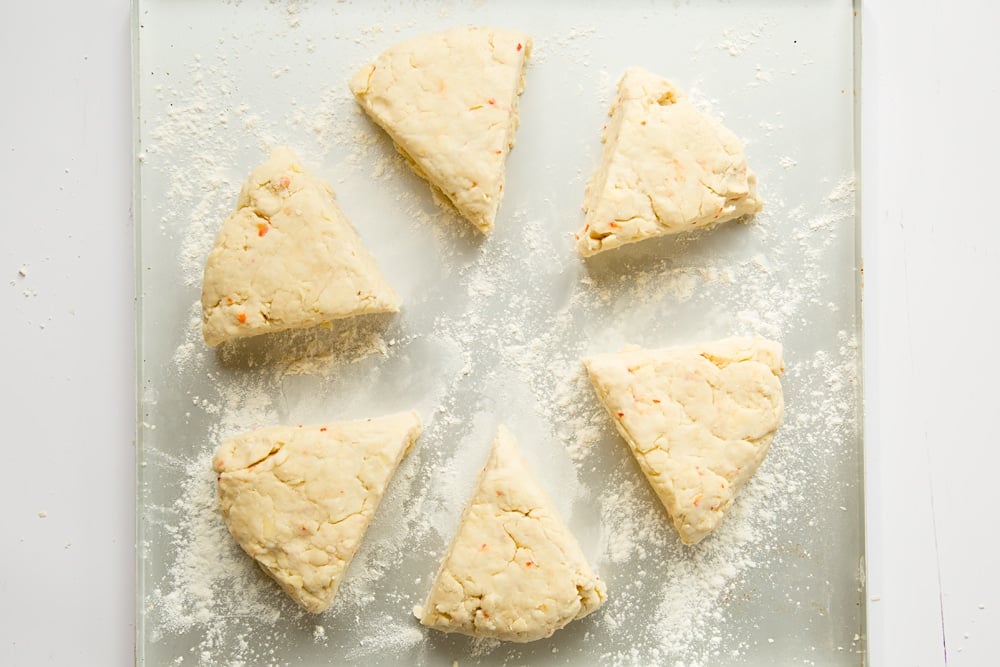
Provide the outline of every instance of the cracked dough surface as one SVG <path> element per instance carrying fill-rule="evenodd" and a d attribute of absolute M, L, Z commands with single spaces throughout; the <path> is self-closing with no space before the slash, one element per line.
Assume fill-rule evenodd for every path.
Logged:
<path fill-rule="evenodd" d="M 763 204 L 756 191 L 756 176 L 748 169 L 742 143 L 733 133 L 701 112 L 670 81 L 640 68 L 629 68 L 619 81 L 617 97 L 609 112 L 610 119 L 601 134 L 605 145 L 599 167 L 587 184 L 584 201 L 585 225 L 576 235 L 578 251 L 585 256 L 652 237 L 683 232 L 710 226 L 760 211 Z"/>
<path fill-rule="evenodd" d="M 685 545 L 698 543 L 719 525 L 738 492 L 763 461 L 783 415 L 783 395 L 779 378 L 784 369 L 780 344 L 759 338 L 731 338 L 699 345 L 655 350 L 628 348 L 623 352 L 596 356 L 583 360 L 597 393 L 673 521 Z"/>
<path fill-rule="evenodd" d="M 278 146 L 266 162 L 254 170 L 242 188 L 236 208 L 224 221 L 206 261 L 202 290 L 203 332 L 207 345 L 214 346 L 225 341 L 277 331 L 314 326 L 332 320 L 367 313 L 397 312 L 401 300 L 380 272 L 373 258 L 364 248 L 353 226 L 338 206 L 330 183 L 308 173 L 290 149 Z"/>
<path fill-rule="evenodd" d="M 528 466 L 509 431 L 501 426 L 485 467 L 480 474 L 474 494 L 463 513 L 460 525 L 423 607 L 413 609 L 422 624 L 438 630 L 524 643 L 547 637 L 565 625 L 598 609 L 606 598 L 606 586 L 593 572 L 574 537 L 560 518 Z"/>
<path fill-rule="evenodd" d="M 447 197 L 462 215 L 485 234 L 491 232 L 502 196 L 506 155 L 513 146 L 518 120 L 517 100 L 524 88 L 524 71 L 531 47 L 530 37 L 523 32 L 482 27 L 464 27 L 414 38 L 391 47 L 355 74 L 349 86 L 363 110 L 391 137 L 400 153 L 406 157 L 414 171 Z"/>
<path fill-rule="evenodd" d="M 396 468 L 421 433 L 421 422 L 413 411 L 374 419 L 306 426 L 275 426 L 246 433 L 224 442 L 214 455 L 213 466 L 218 475 L 218 493 L 221 513 L 229 530 L 238 543 L 291 598 L 310 612 L 321 613 L 329 607 Z"/>

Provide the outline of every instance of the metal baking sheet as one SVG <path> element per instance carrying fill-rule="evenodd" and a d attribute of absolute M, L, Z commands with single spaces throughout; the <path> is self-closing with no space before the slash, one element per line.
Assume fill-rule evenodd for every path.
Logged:
<path fill-rule="evenodd" d="M 136 198 L 139 363 L 137 661 L 152 665 L 524 665 L 858 665 L 864 661 L 864 537 L 860 396 L 860 263 L 856 206 L 856 20 L 851 3 L 843 0 L 577 3 L 524 1 L 350 2 L 140 0 L 135 4 Z M 696 547 L 684 547 L 588 385 L 579 358 L 632 343 L 654 348 L 732 335 L 761 333 L 784 344 L 786 416 L 769 455 L 717 533 Z M 232 542 L 216 510 L 209 456 L 223 437 L 257 426 L 369 417 L 412 408 L 420 412 L 426 431 L 394 479 L 331 610 L 317 617 L 297 609 Z M 213 352 L 201 343 L 199 299 L 202 263 L 247 174 L 278 143 L 291 146 L 310 169 L 332 181 L 341 205 L 405 303 L 399 315 L 256 339 Z M 466 23 L 523 29 L 534 38 L 516 145 L 508 160 L 505 196 L 493 236 L 484 239 L 438 202 L 355 105 L 346 86 L 350 74 L 393 42 Z M 514 645 L 444 635 L 419 627 L 410 610 L 425 597 L 498 424 L 507 424 L 607 587 L 610 599 L 600 611 L 537 643 Z M 571 235 L 582 223 L 583 186 L 600 159 L 600 132 L 620 73 L 634 64 L 668 77 L 744 139 L 767 208 L 752 222 L 640 244 L 584 261 L 575 254 Z"/>

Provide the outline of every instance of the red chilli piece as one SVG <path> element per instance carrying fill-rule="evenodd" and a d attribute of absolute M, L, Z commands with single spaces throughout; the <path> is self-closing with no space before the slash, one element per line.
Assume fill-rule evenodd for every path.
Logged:
<path fill-rule="evenodd" d="M 246 323 L 247 319 L 246 313 L 242 313 L 242 312 L 237 315 L 237 319 L 242 325 L 242 323 Z"/>
<path fill-rule="evenodd" d="M 516 49 L 519 53 L 522 50 L 523 46 L 521 43 L 517 43 Z"/>
<path fill-rule="evenodd" d="M 322 433 L 323 432 L 327 431 L 327 427 L 322 427 L 319 429 Z"/>
<path fill-rule="evenodd" d="M 263 237 L 268 233 L 269 229 L 269 225 L 266 223 L 258 223 L 257 227 L 258 235 L 259 237 Z"/>
<path fill-rule="evenodd" d="M 620 418 L 624 416 L 624 412 L 619 411 L 618 413 L 617 411 L 617 416 Z"/>

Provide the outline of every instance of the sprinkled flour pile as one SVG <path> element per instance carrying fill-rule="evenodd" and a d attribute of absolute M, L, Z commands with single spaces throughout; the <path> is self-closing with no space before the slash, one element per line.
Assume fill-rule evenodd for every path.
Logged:
<path fill-rule="evenodd" d="M 628 17 L 602 15 L 567 23 L 537 19 L 536 45 L 496 233 L 484 240 L 412 174 L 388 141 L 357 109 L 345 86 L 350 73 L 386 46 L 429 26 L 506 21 L 501 5 L 443 3 L 420 18 L 386 5 L 292 2 L 254 8 L 231 2 L 214 8 L 218 31 L 192 37 L 192 51 L 164 56 L 165 9 L 152 2 L 141 53 L 151 73 L 142 77 L 143 438 L 141 483 L 144 652 L 151 664 L 196 665 L 335 664 L 582 664 L 683 666 L 782 662 L 827 664 L 860 648 L 850 625 L 858 567 L 842 554 L 860 553 L 854 249 L 854 181 L 849 168 L 805 174 L 814 159 L 779 138 L 798 127 L 768 105 L 791 75 L 770 59 L 768 41 L 783 38 L 783 22 L 771 16 L 699 35 L 684 63 L 696 74 L 708 62 L 741 69 L 748 114 L 710 77 L 679 74 L 699 106 L 746 134 L 751 165 L 758 172 L 766 208 L 753 222 L 639 244 L 583 263 L 572 248 L 584 183 L 600 154 L 599 133 L 621 66 L 613 51 Z M 785 345 L 785 418 L 767 458 L 717 532 L 696 547 L 685 547 L 594 395 L 579 359 L 630 344 L 658 347 L 738 334 L 772 337 Z M 416 408 L 425 431 L 395 476 L 329 613 L 314 617 L 293 605 L 235 544 L 219 516 L 210 457 L 222 439 L 259 426 L 359 418 Z M 201 339 L 200 283 L 204 259 L 249 170 L 282 142 L 333 184 L 338 200 L 405 303 L 399 316 L 375 316 L 208 349 Z M 410 608 L 423 601 L 499 423 L 507 424 L 610 592 L 602 610 L 533 645 L 510 645 L 435 634 L 417 625 Z M 579 107 L 565 134 L 553 131 L 551 112 L 567 102 Z M 651 21 L 683 10 L 665 7 L 642 19 Z M 563 73 L 574 82 L 559 88 L 552 73 Z"/>

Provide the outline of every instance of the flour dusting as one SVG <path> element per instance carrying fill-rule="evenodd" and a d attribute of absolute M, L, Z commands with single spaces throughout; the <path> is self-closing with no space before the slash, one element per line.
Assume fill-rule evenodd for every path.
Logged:
<path fill-rule="evenodd" d="M 419 19 L 386 4 L 314 3 L 289 0 L 252 8 L 261 23 L 246 33 L 227 27 L 251 7 L 224 2 L 218 32 L 142 80 L 144 102 L 141 152 L 144 295 L 142 527 L 144 655 L 168 665 L 373 664 L 583 664 L 680 666 L 823 661 L 823 623 L 847 614 L 833 602 L 856 580 L 840 571 L 839 540 L 857 539 L 858 346 L 850 263 L 854 240 L 855 177 L 839 169 L 799 183 L 807 153 L 787 155 L 786 127 L 799 122 L 772 108 L 748 118 L 714 79 L 690 72 L 688 93 L 698 107 L 718 119 L 743 123 L 766 208 L 755 219 L 639 244 L 581 261 L 572 246 L 584 183 L 601 153 L 597 138 L 618 76 L 618 17 L 572 24 L 554 20 L 535 33 L 521 122 L 496 231 L 485 239 L 409 169 L 388 138 L 361 114 L 345 85 L 350 75 L 387 45 L 419 32 L 418 26 L 508 21 L 504 7 L 489 3 L 444 3 Z M 681 544 L 669 518 L 595 396 L 580 359 L 633 344 L 652 348 L 755 333 L 784 344 L 786 413 L 770 452 L 718 530 L 694 548 Z M 396 473 L 329 612 L 315 617 L 294 605 L 233 541 L 218 512 L 211 454 L 229 436 L 262 426 L 359 418 L 416 408 L 424 423 L 423 435 Z M 277 144 L 290 144 L 316 173 L 332 181 L 340 203 L 405 303 L 399 315 L 366 317 L 207 348 L 201 337 L 200 283 L 205 257 L 248 172 Z M 536 644 L 517 645 L 438 634 L 420 627 L 410 610 L 423 602 L 499 423 L 511 426 L 534 470 L 610 591 L 605 607 Z M 782 30 L 782 21 L 753 19 L 714 25 L 691 38 L 699 66 L 740 67 L 749 99 L 769 101 L 792 76 L 767 51 Z M 663 6 L 641 19 L 672 25 L 690 8 Z M 837 642 L 858 651 L 861 638 L 852 631 Z M 559 124 L 550 123 L 562 107 L 575 109 Z M 774 644 L 803 644 L 778 655 Z M 247 70 L 264 59 L 258 77 Z"/>

